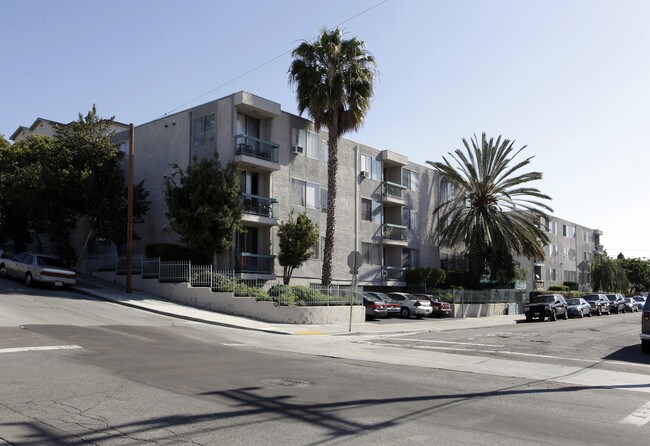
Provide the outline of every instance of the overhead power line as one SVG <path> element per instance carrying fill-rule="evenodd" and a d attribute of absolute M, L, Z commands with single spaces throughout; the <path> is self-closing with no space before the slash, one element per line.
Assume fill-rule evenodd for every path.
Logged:
<path fill-rule="evenodd" d="M 294 50 L 288 50 L 266 61 L 231 79 L 200 95 L 182 104 L 159 116 L 158 118 L 164 117 L 218 90 L 235 81 L 240 79 L 279 59 L 292 52 Z M 387 2 L 389 0 L 383 0 L 370 7 L 352 16 L 336 25 L 333 29 L 339 27 L 376 8 Z M 308 40 L 314 40 L 318 37 L 314 37 Z M 299 39 L 293 41 L 296 42 L 301 40 Z"/>

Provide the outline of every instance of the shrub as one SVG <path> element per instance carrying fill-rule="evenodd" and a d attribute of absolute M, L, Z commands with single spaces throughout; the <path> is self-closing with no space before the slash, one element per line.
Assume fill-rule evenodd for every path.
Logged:
<path fill-rule="evenodd" d="M 569 288 L 567 289 L 573 291 L 578 291 L 579 289 L 579 284 L 576 282 L 566 281 L 568 282 L 563 282 L 563 285 Z"/>
<path fill-rule="evenodd" d="M 569 287 L 564 285 L 554 285 L 556 286 L 551 286 L 547 289 L 550 291 L 569 291 Z"/>

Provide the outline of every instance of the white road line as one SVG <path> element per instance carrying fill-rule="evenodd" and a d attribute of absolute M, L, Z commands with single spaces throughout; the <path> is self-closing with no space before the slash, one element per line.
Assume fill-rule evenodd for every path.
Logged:
<path fill-rule="evenodd" d="M 623 419 L 618 423 L 623 424 L 628 424 L 633 425 L 640 426 L 644 425 L 650 421 L 650 401 Z"/>
<path fill-rule="evenodd" d="M 83 347 L 76 345 L 61 345 L 59 346 L 44 346 L 28 347 L 10 348 L 0 349 L 0 354 L 5 353 L 27 352 L 32 351 L 41 351 L 58 350 L 75 349 L 79 349 Z"/>
<path fill-rule="evenodd" d="M 246 346 L 246 344 L 238 343 L 221 343 L 221 345 L 226 346 Z"/>
<path fill-rule="evenodd" d="M 475 343 L 464 342 L 452 341 L 430 340 L 424 340 L 408 338 L 398 338 L 397 340 L 404 341 L 427 342 L 431 343 L 452 344 L 462 345 L 475 346 L 480 346 L 498 348 L 502 348 L 506 345 L 487 344 Z"/>

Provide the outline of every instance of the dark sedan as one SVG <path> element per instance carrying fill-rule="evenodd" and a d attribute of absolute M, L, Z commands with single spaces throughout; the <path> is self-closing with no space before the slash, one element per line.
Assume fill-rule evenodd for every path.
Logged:
<path fill-rule="evenodd" d="M 381 292 L 367 291 L 369 292 L 364 292 L 364 296 L 365 295 L 371 296 L 379 299 L 383 301 L 386 306 L 388 316 L 393 316 L 400 315 L 401 307 L 400 303 L 395 300 L 391 298 L 386 294 Z"/>
<path fill-rule="evenodd" d="M 609 299 L 610 303 L 610 310 L 618 314 L 619 313 L 625 313 L 626 311 L 625 300 L 623 296 L 618 293 L 613 294 L 607 294 L 607 298 Z"/>
<path fill-rule="evenodd" d="M 582 297 L 590 304 L 592 314 L 595 314 L 599 316 L 604 313 L 611 314 L 610 302 L 605 294 L 597 293 L 599 294 L 589 294 Z"/>
<path fill-rule="evenodd" d="M 387 309 L 385 303 L 380 299 L 376 297 L 363 294 L 363 303 L 365 307 L 366 311 L 366 319 L 369 320 L 374 319 L 380 317 L 387 317 Z"/>

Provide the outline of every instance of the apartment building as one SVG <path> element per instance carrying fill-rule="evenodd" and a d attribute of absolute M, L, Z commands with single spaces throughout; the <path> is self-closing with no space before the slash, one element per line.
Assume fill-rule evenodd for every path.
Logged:
<path fill-rule="evenodd" d="M 590 274 L 590 268 L 595 255 L 605 253 L 600 238 L 603 234 L 601 230 L 588 228 L 566 220 L 555 217 L 551 217 L 548 221 L 544 221 L 543 225 L 550 240 L 549 244 L 544 247 L 545 253 L 545 259 L 519 259 L 521 265 L 533 271 L 529 285 L 533 289 L 546 289 L 554 285 L 561 285 L 565 282 L 577 282 L 581 290 L 589 289 L 591 279 Z"/>
<path fill-rule="evenodd" d="M 289 218 L 290 212 L 305 212 L 319 228 L 320 238 L 314 249 L 314 256 L 292 274 L 292 284 L 319 283 L 326 225 L 327 197 L 327 132 L 316 132 L 309 119 L 282 111 L 279 103 L 242 91 L 136 126 L 135 131 L 134 181 L 144 180 L 151 203 L 145 222 L 135 228 L 142 239 L 134 243 L 134 254 L 144 253 L 147 245 L 153 243 L 179 243 L 179 236 L 171 228 L 166 216 L 167 208 L 164 198 L 165 180 L 175 173 L 174 165 L 186 170 L 194 157 L 211 157 L 216 150 L 222 162 L 235 161 L 241 169 L 240 180 L 244 230 L 234 235 L 232 250 L 217 257 L 217 268 L 237 271 L 241 277 L 270 281 L 282 276 L 282 269 L 276 259 L 279 249 L 277 226 Z M 407 156 L 393 151 L 373 148 L 346 138 L 340 138 L 338 150 L 339 164 L 337 179 L 336 227 L 333 260 L 333 283 L 350 284 L 351 276 L 346 260 L 351 251 L 361 252 L 365 263 L 359 270 L 358 284 L 368 287 L 405 286 L 404 273 L 408 267 L 426 266 L 462 270 L 467 266 L 464 257 L 450 251 L 438 249 L 433 232 L 432 211 L 442 198 L 453 196 L 454 190 L 436 171 L 408 160 Z M 602 252 L 601 232 L 554 217 L 545 224 L 551 240 L 544 259 L 518 259 L 530 272 L 529 288 L 541 288 L 567 281 L 578 282 L 583 289 L 589 282 L 589 266 L 595 253 Z M 54 136 L 56 122 L 39 118 L 29 127 L 20 127 L 10 138 L 17 141 L 35 133 Z M 115 253 L 114 248 L 99 239 L 88 243 L 87 256 Z M 129 140 L 128 125 L 116 122 L 113 127 L 118 142 L 125 143 Z M 82 237 L 73 237 L 78 243 L 77 252 L 81 252 Z"/>
<path fill-rule="evenodd" d="M 240 180 L 244 230 L 235 235 L 233 249 L 217 258 L 218 268 L 235 270 L 245 277 L 270 280 L 280 276 L 282 269 L 276 260 L 278 252 L 277 228 L 280 222 L 287 220 L 291 211 L 305 212 L 318 227 L 321 237 L 314 249 L 314 256 L 292 274 L 292 283 L 317 283 L 320 279 L 327 210 L 327 132 L 316 132 L 309 120 L 283 111 L 278 103 L 244 92 L 240 92 L 137 126 L 135 130 L 135 149 L 134 168 L 136 181 L 144 180 L 152 204 L 145 223 L 135 229 L 143 238 L 133 246 L 142 253 L 148 243 L 178 243 L 178 235 L 173 232 L 165 215 L 164 182 L 174 171 L 172 164 L 185 170 L 194 157 L 208 157 L 217 151 L 223 164 L 234 159 L 241 169 Z M 359 272 L 358 284 L 369 286 L 403 286 L 405 268 L 422 265 L 439 266 L 438 252 L 431 237 L 431 214 L 439 185 L 438 174 L 427 167 L 410 162 L 406 156 L 387 150 L 379 150 L 342 137 L 339 143 L 339 167 L 337 179 L 336 228 L 333 261 L 333 283 L 350 283 L 351 275 L 346 260 L 351 251 L 363 253 L 364 263 Z M 117 135 L 118 140 L 127 141 L 128 131 Z"/>

